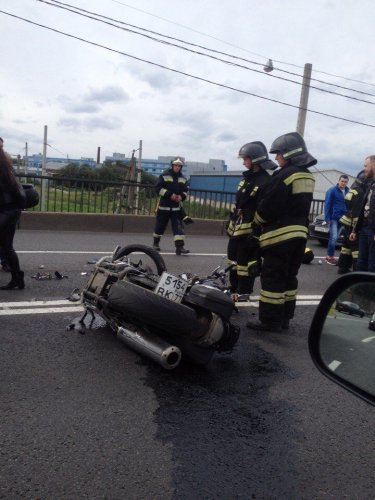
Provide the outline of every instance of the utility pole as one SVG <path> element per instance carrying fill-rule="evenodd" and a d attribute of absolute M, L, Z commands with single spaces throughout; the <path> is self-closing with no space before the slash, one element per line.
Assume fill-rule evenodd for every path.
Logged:
<path fill-rule="evenodd" d="M 28 170 L 28 144 L 26 141 L 25 146 L 25 173 L 27 176 Z"/>
<path fill-rule="evenodd" d="M 137 183 L 136 187 L 135 204 L 136 214 L 138 214 L 139 208 L 139 194 L 140 188 L 139 186 L 141 182 L 142 162 L 142 140 L 140 140 L 139 143 L 139 153 L 138 160 L 137 177 L 136 179 Z"/>
<path fill-rule="evenodd" d="M 304 67 L 304 70 L 302 86 L 300 100 L 296 131 L 300 133 L 302 137 L 304 134 L 306 118 L 310 85 L 312 68 L 312 64 L 306 63 Z"/>
<path fill-rule="evenodd" d="M 97 155 L 96 166 L 97 168 L 100 164 L 101 149 L 99 145 L 97 149 Z"/>
<path fill-rule="evenodd" d="M 44 129 L 43 151 L 42 164 L 42 177 L 47 175 L 47 171 L 46 173 L 47 153 L 47 127 L 45 124 Z M 41 211 L 44 211 L 45 209 L 46 186 L 46 179 L 42 178 L 41 189 Z"/>
<path fill-rule="evenodd" d="M 134 186 L 136 179 L 136 166 L 135 151 L 137 150 L 133 150 L 131 159 L 130 163 L 129 176 L 130 185 L 128 187 L 128 195 L 127 206 L 133 210 L 134 210 L 134 204 L 135 184 Z"/>

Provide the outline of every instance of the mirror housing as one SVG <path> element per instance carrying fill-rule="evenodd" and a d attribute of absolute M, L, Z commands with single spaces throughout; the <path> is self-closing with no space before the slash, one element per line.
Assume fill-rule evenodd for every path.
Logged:
<path fill-rule="evenodd" d="M 346 378 L 339 375 L 324 359 L 324 352 L 322 349 L 327 344 L 326 340 L 333 337 L 332 332 L 327 333 L 329 329 L 326 322 L 330 314 L 331 323 L 338 318 L 336 306 L 336 301 L 341 295 L 357 285 L 373 284 L 375 291 L 375 274 L 366 272 L 356 272 L 344 275 L 336 280 L 326 291 L 314 315 L 308 337 L 309 351 L 313 361 L 318 369 L 328 378 L 367 402 L 375 406 L 375 391 L 371 392 L 363 386 L 360 386 L 355 379 L 355 376 Z M 366 353 L 372 362 L 371 365 L 361 367 L 361 376 L 365 375 L 369 381 L 375 380 L 375 348 L 373 356 L 370 349 Z M 340 336 L 340 317 L 336 329 L 338 335 L 334 335 L 334 341 L 332 345 L 339 349 L 344 347 L 348 352 L 348 339 L 343 332 Z M 357 324 L 363 331 L 364 327 L 364 321 L 369 321 L 361 319 L 362 324 L 354 322 L 350 331 L 357 332 Z M 354 361 L 358 367 L 358 359 L 353 357 Z M 336 312 L 332 317 L 332 310 Z M 355 348 L 349 350 L 355 351 Z"/>

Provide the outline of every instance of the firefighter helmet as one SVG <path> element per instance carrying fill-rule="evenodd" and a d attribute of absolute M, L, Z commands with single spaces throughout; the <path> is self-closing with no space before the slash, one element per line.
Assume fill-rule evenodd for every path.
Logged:
<path fill-rule="evenodd" d="M 180 165 L 182 167 L 184 164 L 183 159 L 182 161 L 181 157 L 177 157 L 171 161 L 171 166 L 176 165 Z"/>
<path fill-rule="evenodd" d="M 351 187 L 351 189 L 355 189 L 362 186 L 366 184 L 369 179 L 366 177 L 365 172 L 364 170 L 361 170 L 357 175 Z M 371 177 L 370 181 L 372 182 L 373 179 Z"/>
<path fill-rule="evenodd" d="M 291 132 L 278 137 L 273 142 L 270 149 L 270 153 L 280 153 L 286 161 L 295 166 L 303 166 L 308 167 L 316 164 L 317 160 L 308 152 L 304 139 L 298 132 Z"/>
<path fill-rule="evenodd" d="M 265 146 L 262 142 L 258 141 L 254 141 L 246 144 L 241 147 L 238 154 L 239 158 L 249 158 L 252 160 L 252 164 L 261 166 L 265 170 L 269 170 L 277 168 L 277 165 L 271 160 L 269 158 L 267 150 Z"/>

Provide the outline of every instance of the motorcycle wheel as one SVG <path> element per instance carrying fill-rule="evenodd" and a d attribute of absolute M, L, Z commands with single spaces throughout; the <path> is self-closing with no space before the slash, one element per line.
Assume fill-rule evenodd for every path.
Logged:
<path fill-rule="evenodd" d="M 126 258 L 133 267 L 148 272 L 153 275 L 160 275 L 167 270 L 164 260 L 158 252 L 151 247 L 140 244 L 131 244 L 119 249 L 114 256 L 114 260 L 122 260 Z"/>

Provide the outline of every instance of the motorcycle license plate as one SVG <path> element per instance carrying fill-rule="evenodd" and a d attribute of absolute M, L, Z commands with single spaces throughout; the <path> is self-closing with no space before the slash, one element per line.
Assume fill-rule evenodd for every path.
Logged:
<path fill-rule="evenodd" d="M 315 226 L 315 231 L 320 232 L 328 233 L 329 231 L 329 227 L 325 227 Z"/>
<path fill-rule="evenodd" d="M 170 300 L 176 302 L 180 303 L 185 293 L 188 286 L 188 281 L 184 280 L 166 272 L 163 272 L 159 281 L 159 282 L 154 291 L 154 293 Z"/>

